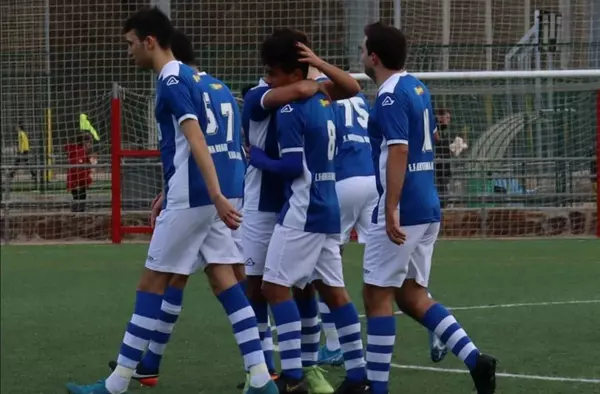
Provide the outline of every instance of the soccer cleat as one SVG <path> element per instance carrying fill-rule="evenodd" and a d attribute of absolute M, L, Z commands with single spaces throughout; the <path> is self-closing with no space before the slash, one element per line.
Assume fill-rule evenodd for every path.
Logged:
<path fill-rule="evenodd" d="M 496 387 L 496 372 L 497 360 L 491 356 L 483 354 L 479 354 L 475 368 L 470 373 L 476 388 L 477 394 L 494 394 Z"/>
<path fill-rule="evenodd" d="M 279 394 L 279 390 L 275 382 L 276 381 L 270 380 L 267 384 L 262 387 L 258 388 L 250 386 L 244 391 L 243 390 L 243 394 Z M 248 381 L 249 383 L 249 378 Z"/>
<path fill-rule="evenodd" d="M 153 387 L 158 384 L 159 372 L 158 370 L 154 371 L 147 370 L 140 362 L 137 367 L 132 376 L 132 379 L 137 380 L 141 385 L 149 387 Z M 117 361 L 110 361 L 108 365 L 112 372 L 117 366 Z"/>
<path fill-rule="evenodd" d="M 448 350 L 446 345 L 442 342 L 438 336 L 431 332 L 429 332 L 429 342 L 430 354 L 431 360 L 435 363 L 439 363 L 444 359 L 447 354 Z"/>
<path fill-rule="evenodd" d="M 67 392 L 70 394 L 112 394 L 105 388 L 105 380 L 101 380 L 91 385 L 78 385 L 74 383 L 68 383 L 66 386 Z"/>
<path fill-rule="evenodd" d="M 317 365 L 323 365 L 340 366 L 344 364 L 343 354 L 341 348 L 335 351 L 332 351 L 327 348 L 326 345 L 322 345 L 319 350 L 318 356 L 318 360 Z"/>
<path fill-rule="evenodd" d="M 300 379 L 300 380 L 288 377 L 283 374 L 281 374 L 275 382 L 280 393 L 293 394 L 309 394 L 309 388 L 306 379 Z"/>
<path fill-rule="evenodd" d="M 334 394 L 370 394 L 371 392 L 369 387 L 368 382 L 360 382 L 352 381 L 345 379 L 335 391 Z"/>
<path fill-rule="evenodd" d="M 315 365 L 310 367 L 303 368 L 307 383 L 311 394 L 334 394 L 334 389 L 325 378 L 323 374 L 324 370 Z"/>
<path fill-rule="evenodd" d="M 249 387 L 249 374 L 247 374 L 246 377 L 246 381 L 238 384 L 236 387 L 240 390 L 246 390 L 247 387 Z M 279 376 L 278 375 L 276 372 L 272 371 L 270 371 L 271 379 L 273 380 L 277 380 Z"/>

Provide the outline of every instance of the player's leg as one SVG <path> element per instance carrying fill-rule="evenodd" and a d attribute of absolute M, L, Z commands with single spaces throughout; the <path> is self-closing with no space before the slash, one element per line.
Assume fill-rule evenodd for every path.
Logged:
<path fill-rule="evenodd" d="M 447 347 L 436 334 L 431 331 L 428 331 L 430 359 L 435 363 L 440 363 L 446 356 L 448 351 Z M 431 294 L 428 291 L 428 297 L 432 298 Z"/>
<path fill-rule="evenodd" d="M 450 312 L 445 307 L 429 297 L 427 289 L 434 245 L 439 231 L 439 223 L 432 223 L 404 228 L 408 237 L 419 237 L 416 247 L 411 254 L 406 280 L 398 290 L 396 298 L 401 309 L 428 329 L 436 334 L 457 357 L 462 360 L 470 371 L 478 393 L 483 394 L 493 393 L 495 389 L 495 376 L 496 360 L 492 357 L 481 354 L 478 349 Z"/>
<path fill-rule="evenodd" d="M 277 389 L 271 379 L 264 357 L 260 340 L 256 316 L 236 275 L 237 270 L 234 266 L 241 265 L 242 257 L 236 247 L 230 231 L 221 220 L 213 221 L 210 231 L 200 249 L 201 260 L 206 266 L 205 270 L 213 293 L 221 303 L 229 319 L 233 329 L 234 335 L 244 362 L 244 369 L 250 373 L 250 382 L 246 393 L 262 393 L 266 394 L 276 393 Z"/>
<path fill-rule="evenodd" d="M 244 219 L 242 233 L 242 247 L 245 264 L 245 271 L 247 278 L 247 287 L 246 292 L 257 319 L 262 347 L 265 354 L 265 360 L 272 375 L 275 375 L 276 371 L 273 355 L 273 343 L 268 311 L 268 303 L 262 292 L 262 281 L 267 253 L 273 230 L 277 222 L 277 214 L 264 212 L 252 211 L 248 211 L 244 213 Z"/>
<path fill-rule="evenodd" d="M 174 274 L 188 274 L 192 272 L 197 258 L 197 251 L 203 241 L 206 219 L 201 207 L 182 210 L 164 210 L 157 219 L 156 226 L 149 247 L 145 270 L 138 284 L 134 312 L 126 330 L 117 360 L 117 365 L 111 374 L 106 380 L 93 385 L 83 386 L 72 384 L 67 385 L 68 392 L 75 394 L 93 393 L 98 394 L 120 394 L 126 391 L 140 361 L 151 340 L 159 319 L 165 289 Z M 189 237 L 178 237 L 182 233 L 189 234 Z"/>
<path fill-rule="evenodd" d="M 372 224 L 368 233 L 365 248 L 363 273 L 364 281 L 363 296 L 367 318 L 367 374 L 372 394 L 387 394 L 392 355 L 394 349 L 396 330 L 393 306 L 395 289 L 401 286 L 407 273 L 410 253 L 415 248 L 415 241 L 408 237 L 402 246 L 398 246 L 389 241 L 384 223 Z"/>
<path fill-rule="evenodd" d="M 301 352 L 303 369 L 309 388 L 311 394 L 329 394 L 334 393 L 334 389 L 326 379 L 322 369 L 317 366 L 319 351 L 321 326 L 318 318 L 319 310 L 314 285 L 308 284 L 303 290 L 297 287 L 293 288 L 293 295 L 298 308 L 301 320 Z"/>
<path fill-rule="evenodd" d="M 340 386 L 336 389 L 335 393 L 340 394 L 363 393 L 368 390 L 361 334 L 361 326 L 358 313 L 344 286 L 342 262 L 339 250 L 339 237 L 335 235 L 327 235 L 326 239 L 320 254 L 318 262 L 313 275 L 315 285 L 329 308 L 338 333 L 346 371 L 345 379 Z"/>
<path fill-rule="evenodd" d="M 278 340 L 281 362 L 281 374 L 277 382 L 280 392 L 299 393 L 308 393 L 308 388 L 302 367 L 301 341 L 301 321 L 300 312 L 290 293 L 290 289 L 295 286 L 304 288 L 314 270 L 323 244 L 326 238 L 325 234 L 311 233 L 277 225 L 274 230 L 268 250 L 263 279 L 263 292 L 271 308 L 277 329 Z"/>
<path fill-rule="evenodd" d="M 356 223 L 360 212 L 359 207 L 360 195 L 358 198 L 356 190 L 352 190 L 358 185 L 353 181 L 358 178 L 347 178 L 336 183 L 336 192 L 340 208 L 341 232 L 340 254 L 342 254 L 344 246 L 349 240 L 350 234 Z M 319 310 L 323 324 L 323 329 L 326 339 L 325 343 L 319 350 L 318 363 L 322 365 L 342 365 L 344 361 L 335 324 L 331 317 L 330 310 L 322 298 L 319 300 Z"/>

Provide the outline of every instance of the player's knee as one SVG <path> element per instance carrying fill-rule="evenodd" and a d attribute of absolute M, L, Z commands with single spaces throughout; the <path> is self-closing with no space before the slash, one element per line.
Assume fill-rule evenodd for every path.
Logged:
<path fill-rule="evenodd" d="M 365 284 L 363 290 L 363 297 L 364 305 L 367 316 L 372 317 L 393 315 L 394 288 L 388 287 L 380 287 L 368 284 Z"/>
<path fill-rule="evenodd" d="M 235 276 L 239 283 L 245 280 L 246 280 L 245 266 L 242 264 L 236 264 L 232 266 L 234 267 L 233 268 Z"/>
<path fill-rule="evenodd" d="M 145 268 L 139 281 L 137 286 L 137 290 L 140 291 L 157 294 L 163 294 L 165 289 L 169 283 L 171 278 L 172 278 L 173 274 L 169 273 L 160 272 L 152 270 Z"/>
<path fill-rule="evenodd" d="M 189 276 L 185 275 L 174 274 L 169 283 L 169 287 L 174 287 L 178 289 L 184 289 L 187 283 Z"/>
<path fill-rule="evenodd" d="M 276 304 L 287 301 L 291 299 L 290 291 L 288 287 L 283 286 L 268 282 L 263 282 L 262 292 L 269 304 Z"/>
<path fill-rule="evenodd" d="M 206 267 L 205 272 L 207 276 L 212 290 L 215 295 L 217 295 L 239 283 L 236 277 L 232 266 L 224 264 L 211 264 Z"/>

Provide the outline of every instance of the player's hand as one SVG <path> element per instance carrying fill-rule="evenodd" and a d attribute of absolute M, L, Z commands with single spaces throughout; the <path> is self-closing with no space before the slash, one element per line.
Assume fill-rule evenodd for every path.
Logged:
<path fill-rule="evenodd" d="M 325 62 L 315 54 L 312 50 L 302 43 L 298 42 L 297 45 L 299 53 L 299 62 L 307 63 L 312 66 L 318 69 Z"/>
<path fill-rule="evenodd" d="M 229 201 L 226 197 L 221 194 L 219 194 L 216 198 L 212 199 L 220 219 L 231 229 L 234 230 L 238 229 L 241 223 L 241 218 L 242 216 Z"/>
<path fill-rule="evenodd" d="M 152 200 L 151 206 L 150 225 L 153 229 L 155 227 L 156 219 L 159 215 L 162 209 L 162 207 L 164 200 L 164 195 L 162 191 Z"/>
<path fill-rule="evenodd" d="M 406 239 L 406 235 L 400 227 L 399 220 L 399 211 L 398 207 L 391 210 L 386 210 L 386 231 L 389 238 L 392 242 L 398 245 L 402 245 Z"/>

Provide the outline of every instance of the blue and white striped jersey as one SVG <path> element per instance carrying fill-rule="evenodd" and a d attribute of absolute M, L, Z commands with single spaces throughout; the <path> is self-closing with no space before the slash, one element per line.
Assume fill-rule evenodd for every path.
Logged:
<path fill-rule="evenodd" d="M 259 85 L 249 91 L 244 98 L 244 103 L 242 113 L 242 121 L 246 142 L 250 145 L 255 146 L 265 151 L 268 157 L 272 159 L 279 159 L 280 155 L 277 137 L 276 115 L 277 109 L 264 109 L 263 104 L 263 98 L 270 89 L 268 85 L 261 80 Z M 244 209 L 265 212 L 280 212 L 284 202 L 284 180 L 279 176 L 248 165 L 245 180 Z"/>
<path fill-rule="evenodd" d="M 283 106 L 278 112 L 277 117 L 278 137 L 282 156 L 290 153 L 299 152 L 303 154 L 303 174 L 287 184 L 286 201 L 280 215 L 279 222 L 283 226 L 313 233 L 340 234 L 340 211 L 335 186 L 336 176 L 335 172 L 336 128 L 336 116 L 335 107 L 325 95 L 318 93 L 312 97 Z"/>
<path fill-rule="evenodd" d="M 380 86 L 377 98 L 369 119 L 369 131 L 376 171 L 377 186 L 380 197 L 379 203 L 373 212 L 373 223 L 385 222 L 385 205 L 388 147 L 397 144 L 408 144 L 408 163 L 399 208 L 401 226 L 415 225 L 440 221 L 440 204 L 434 181 L 434 155 L 432 142 L 436 127 L 429 91 L 421 81 L 406 72 L 400 72 L 393 75 Z"/>
<path fill-rule="evenodd" d="M 158 135 L 165 187 L 165 209 L 181 209 L 212 204 L 204 181 L 191 152 L 189 144 L 181 129 L 181 124 L 188 119 L 197 119 L 205 137 L 214 161 L 223 195 L 228 198 L 242 198 L 245 167 L 241 151 L 241 122 L 239 110 L 234 97 L 225 84 L 205 73 L 200 73 L 177 61 L 171 61 L 165 65 L 158 78 L 155 114 L 158 127 Z"/>
<path fill-rule="evenodd" d="M 335 161 L 336 171 L 336 178 L 338 182 L 345 179 L 358 176 L 369 176 L 374 175 L 374 171 L 370 143 L 368 133 L 369 105 L 365 96 L 361 92 L 359 94 L 349 99 L 340 100 L 336 101 L 338 138 L 337 149 Z M 319 82 L 329 79 L 323 75 L 315 79 Z"/>

